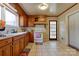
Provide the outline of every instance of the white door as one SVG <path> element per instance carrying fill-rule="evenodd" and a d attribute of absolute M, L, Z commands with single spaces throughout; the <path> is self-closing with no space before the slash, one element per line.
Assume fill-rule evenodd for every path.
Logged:
<path fill-rule="evenodd" d="M 79 48 L 79 12 L 78 12 L 76 13 L 75 13 L 69 16 L 69 44 L 77 48 Z"/>

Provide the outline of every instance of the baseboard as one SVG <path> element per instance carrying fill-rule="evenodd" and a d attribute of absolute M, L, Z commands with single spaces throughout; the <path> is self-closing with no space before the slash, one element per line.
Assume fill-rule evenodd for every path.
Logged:
<path fill-rule="evenodd" d="M 72 48 L 77 50 L 78 52 L 79 50 L 77 47 L 76 47 L 69 44 L 68 46 Z"/>

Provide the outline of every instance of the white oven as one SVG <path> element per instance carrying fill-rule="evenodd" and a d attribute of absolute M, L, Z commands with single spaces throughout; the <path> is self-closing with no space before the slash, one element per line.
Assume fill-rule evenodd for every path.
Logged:
<path fill-rule="evenodd" d="M 44 25 L 35 25 L 34 32 L 34 42 L 37 43 L 43 43 L 43 33 L 45 30 L 45 29 Z"/>
<path fill-rule="evenodd" d="M 34 42 L 37 43 L 42 43 L 43 41 L 43 33 L 41 32 L 34 32 Z"/>

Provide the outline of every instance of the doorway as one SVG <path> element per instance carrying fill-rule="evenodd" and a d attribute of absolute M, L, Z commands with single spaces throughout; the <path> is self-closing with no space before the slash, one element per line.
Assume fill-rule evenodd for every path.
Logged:
<path fill-rule="evenodd" d="M 57 40 L 57 21 L 51 20 L 49 22 L 49 40 Z"/>

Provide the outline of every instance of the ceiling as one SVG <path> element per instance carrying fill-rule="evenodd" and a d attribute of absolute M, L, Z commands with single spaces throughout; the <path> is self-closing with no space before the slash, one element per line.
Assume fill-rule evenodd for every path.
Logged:
<path fill-rule="evenodd" d="M 45 10 L 40 10 L 38 7 L 40 3 L 20 3 L 19 5 L 21 6 L 28 15 L 42 15 L 53 16 L 57 16 L 69 8 L 75 4 L 76 3 L 46 3 L 48 4 L 48 8 Z"/>

